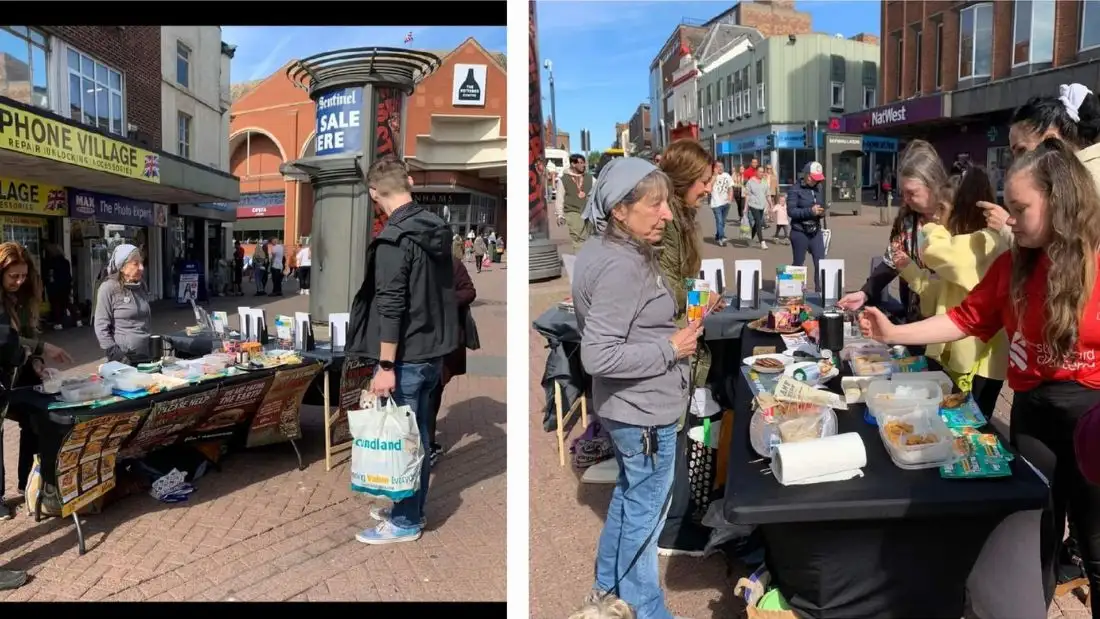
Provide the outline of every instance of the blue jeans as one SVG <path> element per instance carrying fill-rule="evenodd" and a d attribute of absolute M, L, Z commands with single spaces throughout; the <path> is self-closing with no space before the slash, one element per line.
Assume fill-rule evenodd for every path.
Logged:
<path fill-rule="evenodd" d="M 656 428 L 658 448 L 656 455 L 642 455 L 642 435 L 645 428 L 609 420 L 600 420 L 609 432 L 620 471 L 611 499 L 604 527 L 599 540 L 595 567 L 597 591 L 609 591 L 619 582 L 618 596 L 634 608 L 638 619 L 671 619 L 660 583 L 658 567 L 657 540 L 667 514 L 663 509 L 673 481 L 677 435 L 675 423 Z M 654 531 L 652 538 L 629 573 L 624 574 L 645 540 Z"/>
<path fill-rule="evenodd" d="M 725 233 L 726 221 L 729 209 L 729 203 L 719 206 L 711 207 L 716 223 L 716 232 L 715 239 L 716 241 L 723 240 L 727 238 Z"/>
<path fill-rule="evenodd" d="M 442 367 L 442 359 L 420 363 L 396 363 L 395 368 L 395 390 L 392 397 L 397 405 L 408 405 L 415 415 L 423 454 L 420 483 L 415 495 L 397 502 L 393 506 L 391 513 L 391 520 L 394 525 L 403 528 L 419 528 L 424 513 L 430 478 L 430 442 L 429 432 L 431 412 L 430 399 L 431 392 L 440 380 Z"/>

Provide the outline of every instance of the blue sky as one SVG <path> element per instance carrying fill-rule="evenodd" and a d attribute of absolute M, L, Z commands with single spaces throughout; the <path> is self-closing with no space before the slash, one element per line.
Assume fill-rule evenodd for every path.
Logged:
<path fill-rule="evenodd" d="M 431 50 L 451 50 L 471 36 L 490 51 L 506 52 L 506 29 L 502 27 L 450 27 L 396 26 L 378 27 L 356 26 L 222 26 L 222 41 L 238 46 L 231 68 L 231 79 L 233 83 L 265 78 L 291 59 L 302 58 L 322 52 L 347 48 L 377 46 L 388 47 L 404 47 L 404 36 L 412 30 L 414 39 L 410 47 Z"/>
<path fill-rule="evenodd" d="M 594 149 L 608 148 L 614 142 L 614 123 L 628 121 L 638 105 L 649 97 L 649 65 L 682 18 L 708 20 L 736 4 L 735 0 L 639 2 L 566 0 L 538 2 L 538 15 L 540 64 L 547 58 L 553 61 L 559 128 L 570 133 L 572 149 L 580 150 L 580 129 L 589 128 Z M 812 14 L 814 31 L 849 36 L 862 32 L 879 34 L 881 1 L 873 0 L 813 0 L 796 2 L 796 8 Z M 543 116 L 550 117 L 550 102 L 547 72 L 542 70 Z"/>

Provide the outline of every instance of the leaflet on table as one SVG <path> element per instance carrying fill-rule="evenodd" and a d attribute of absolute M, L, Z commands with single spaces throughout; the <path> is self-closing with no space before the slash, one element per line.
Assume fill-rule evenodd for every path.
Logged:
<path fill-rule="evenodd" d="M 804 303 L 807 278 L 807 267 L 801 266 L 783 265 L 776 268 L 776 306 L 783 306 Z"/>
<path fill-rule="evenodd" d="M 56 469 L 58 477 L 58 489 L 62 504 L 62 517 L 67 517 L 110 491 L 115 486 L 115 467 L 120 447 L 135 430 L 142 417 L 150 410 L 144 409 L 138 411 L 101 415 L 74 425 L 63 441 L 57 457 Z"/>
<path fill-rule="evenodd" d="M 693 322 L 701 319 L 705 317 L 710 306 L 712 292 L 709 283 L 704 280 L 698 279 L 686 279 L 685 282 L 688 286 L 686 305 L 686 314 L 688 322 Z"/>
<path fill-rule="evenodd" d="M 847 405 L 840 395 L 824 390 L 816 389 L 789 376 L 784 375 L 778 379 L 774 392 L 776 399 L 789 402 L 813 404 L 830 407 L 836 409 L 847 410 Z"/>
<path fill-rule="evenodd" d="M 211 317 L 214 332 L 220 335 L 228 333 L 229 329 L 228 325 L 229 321 L 227 312 L 223 311 L 214 311 Z"/>
<path fill-rule="evenodd" d="M 275 325 L 277 344 L 280 348 L 293 348 L 294 332 L 294 321 L 293 317 L 284 315 L 276 315 L 275 320 Z"/>

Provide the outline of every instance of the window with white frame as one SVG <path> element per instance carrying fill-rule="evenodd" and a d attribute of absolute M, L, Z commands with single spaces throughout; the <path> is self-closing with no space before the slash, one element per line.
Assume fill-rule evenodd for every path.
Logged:
<path fill-rule="evenodd" d="M 1034 63 L 1051 63 L 1053 58 L 1055 6 L 1054 0 L 1015 0 L 1014 9 L 1013 66 L 1017 66 Z"/>
<path fill-rule="evenodd" d="M 923 31 L 920 29 L 914 29 L 913 34 L 915 42 L 915 75 L 914 79 L 915 85 L 914 93 L 918 95 L 922 93 L 923 61 L 922 63 L 923 51 Z"/>
<path fill-rule="evenodd" d="M 963 79 L 987 77 L 991 76 L 993 35 L 993 3 L 983 3 L 967 7 L 960 12 L 959 53 L 959 79 Z"/>
<path fill-rule="evenodd" d="M 935 85 L 936 89 L 940 89 L 943 85 L 942 74 L 943 52 L 943 44 L 944 46 L 943 32 L 944 26 L 942 21 L 936 24 L 935 47 Z"/>
<path fill-rule="evenodd" d="M 876 91 L 875 87 L 865 86 L 863 88 L 863 109 L 870 109 L 876 106 Z"/>
<path fill-rule="evenodd" d="M 728 112 L 731 118 L 731 121 L 737 118 L 735 111 L 735 95 L 733 87 L 734 82 L 733 81 L 732 75 L 727 75 L 726 80 L 727 104 Z"/>
<path fill-rule="evenodd" d="M 117 135 L 125 135 L 125 117 L 123 89 L 124 85 L 122 73 L 70 47 L 67 52 L 68 98 L 71 119 L 90 125 Z"/>
<path fill-rule="evenodd" d="M 697 86 L 697 96 L 696 107 L 695 112 L 697 115 L 696 123 L 703 127 L 704 122 L 703 115 L 703 89 Z"/>
<path fill-rule="evenodd" d="M 191 159 L 192 131 L 192 117 L 179 111 L 178 116 L 178 149 L 177 154 L 181 157 Z"/>
<path fill-rule="evenodd" d="M 752 109 L 751 97 L 752 97 L 751 85 L 749 81 L 749 68 L 745 67 L 742 71 L 742 83 L 744 84 L 744 88 L 742 92 L 742 97 L 743 113 L 746 115 L 751 115 Z"/>
<path fill-rule="evenodd" d="M 0 26 L 0 56 L 6 56 L 3 72 L 0 76 L 0 95 L 22 103 L 49 110 L 48 85 L 48 38 L 43 32 L 27 26 Z"/>
<path fill-rule="evenodd" d="M 764 83 L 759 83 L 757 86 L 757 108 L 760 113 L 765 112 L 765 105 L 766 89 Z"/>
<path fill-rule="evenodd" d="M 845 85 L 844 82 L 832 81 L 830 84 L 830 109 L 843 110 L 844 106 L 845 94 L 844 89 Z"/>
<path fill-rule="evenodd" d="M 717 90 L 717 101 L 718 109 L 717 122 L 721 125 L 724 121 L 725 101 L 723 88 L 724 84 L 722 80 L 718 80 L 716 88 Z"/>
<path fill-rule="evenodd" d="M 1080 50 L 1085 50 L 1100 47 L 1100 0 L 1083 0 L 1081 3 L 1080 23 L 1081 21 L 1080 40 Z"/>
<path fill-rule="evenodd" d="M 188 46 L 181 42 L 177 41 L 176 66 L 176 83 L 185 88 L 190 88 L 190 70 L 191 50 Z"/>

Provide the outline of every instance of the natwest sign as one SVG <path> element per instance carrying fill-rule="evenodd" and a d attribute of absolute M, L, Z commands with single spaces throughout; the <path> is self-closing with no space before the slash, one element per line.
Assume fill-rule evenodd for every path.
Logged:
<path fill-rule="evenodd" d="M 858 133 L 871 132 L 892 127 L 943 118 L 943 100 L 941 95 L 933 95 L 900 102 L 847 115 L 843 117 L 843 131 L 849 133 Z"/>

